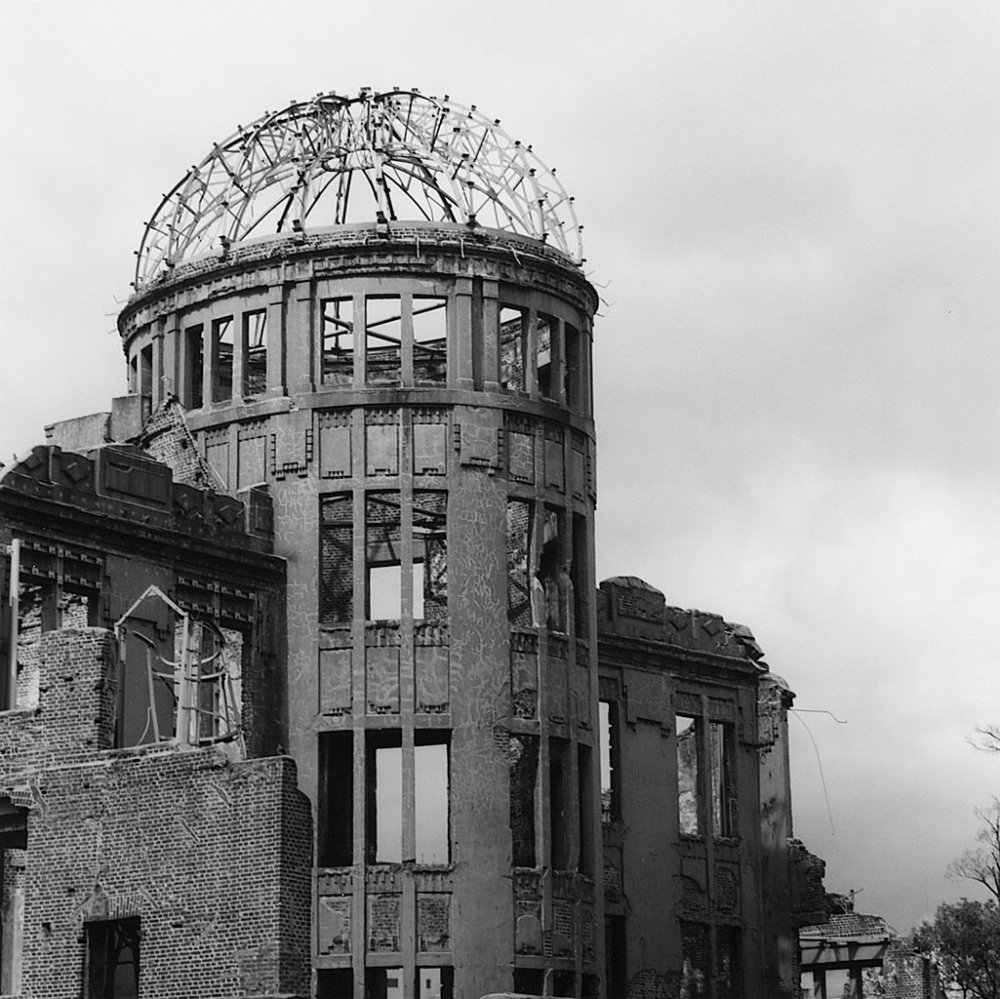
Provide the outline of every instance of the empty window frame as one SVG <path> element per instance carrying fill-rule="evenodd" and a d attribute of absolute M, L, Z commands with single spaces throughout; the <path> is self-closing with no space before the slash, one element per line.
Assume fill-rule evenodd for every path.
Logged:
<path fill-rule="evenodd" d="M 506 524 L 507 552 L 507 594 L 508 620 L 512 628 L 525 628 L 537 623 L 537 615 L 533 610 L 533 582 L 540 586 L 530 573 L 530 548 L 532 513 L 532 503 L 510 498 L 507 505 Z"/>
<path fill-rule="evenodd" d="M 527 354 L 527 314 L 524 310 L 508 305 L 501 305 L 499 312 L 499 326 L 498 337 L 500 357 L 500 384 L 502 389 L 511 392 L 524 392 L 528 389 L 525 374 L 525 358 Z"/>
<path fill-rule="evenodd" d="M 682 981 L 681 986 L 682 994 L 691 998 L 709 996 L 711 992 L 710 971 L 711 967 L 710 950 L 710 927 L 706 924 L 681 920 L 680 924 L 682 944 Z"/>
<path fill-rule="evenodd" d="M 742 977 L 742 936 L 739 927 L 727 925 L 715 925 L 715 963 L 716 999 L 739 999 L 744 995 Z M 830 993 L 831 997 L 841 993 Z M 857 994 L 862 994 L 859 987 Z"/>
<path fill-rule="evenodd" d="M 251 396 L 258 395 L 265 392 L 267 387 L 267 310 L 261 309 L 243 313 L 243 342 L 243 394 Z"/>
<path fill-rule="evenodd" d="M 152 392 L 153 368 L 153 345 L 151 344 L 141 349 L 138 355 L 138 373 L 136 389 L 137 393 L 143 396 L 151 396 Z"/>
<path fill-rule="evenodd" d="M 353 513 L 352 496 L 348 494 L 336 494 L 322 497 L 320 516 L 320 562 L 319 617 L 320 625 L 328 627 L 351 623 L 353 615 Z"/>
<path fill-rule="evenodd" d="M 414 732 L 414 785 L 415 859 L 418 864 L 443 865 L 450 863 L 450 840 L 449 829 L 450 807 L 450 733 L 436 730 L 422 731 Z"/>
<path fill-rule="evenodd" d="M 562 346 L 560 342 L 560 323 L 552 316 L 540 313 L 536 317 L 535 327 L 536 359 L 536 379 L 538 394 L 543 398 L 559 401 L 562 394 L 564 377 L 563 373 Z"/>
<path fill-rule="evenodd" d="M 583 342 L 580 330 L 567 322 L 564 327 L 565 363 L 565 383 L 566 405 L 579 412 L 587 412 L 584 388 L 585 382 L 583 364 Z"/>
<path fill-rule="evenodd" d="M 569 765 L 570 745 L 569 740 L 557 737 L 549 737 L 549 824 L 550 862 L 552 870 L 568 870 L 570 861 L 570 844 L 573 815 L 570 806 L 570 782 Z"/>
<path fill-rule="evenodd" d="M 365 973 L 365 999 L 403 999 L 404 994 L 403 983 L 404 969 L 397 967 L 367 967 Z"/>
<path fill-rule="evenodd" d="M 353 862 L 353 731 L 339 731 L 319 734 L 319 746 L 320 786 L 319 790 L 317 863 L 321 867 L 350 866 Z"/>
<path fill-rule="evenodd" d="M 602 822 L 607 823 L 621 820 L 621 804 L 619 755 L 620 751 L 619 738 L 619 706 L 617 702 L 603 700 L 599 701 L 599 742 L 601 773 L 601 806 Z"/>
<path fill-rule="evenodd" d="M 213 319 L 211 326 L 212 402 L 222 402 L 231 400 L 233 392 L 234 334 L 234 321 L 232 316 Z"/>
<path fill-rule="evenodd" d="M 412 320 L 413 342 L 412 352 L 414 380 L 415 384 L 428 383 L 444 383 L 447 379 L 447 299 L 442 297 L 430 297 L 414 296 L 412 303 Z"/>
<path fill-rule="evenodd" d="M 513 972 L 513 988 L 515 993 L 523 995 L 542 996 L 544 992 L 545 970 L 539 969 L 515 968 Z"/>
<path fill-rule="evenodd" d="M 582 873 L 591 877 L 594 873 L 595 851 L 593 831 L 593 756 L 591 747 L 584 744 L 577 743 L 578 806 L 579 854 L 578 870 Z"/>
<path fill-rule="evenodd" d="M 86 999 L 136 999 L 139 995 L 140 967 L 140 923 L 138 918 L 121 919 L 86 923 L 87 952 L 87 986 Z"/>
<path fill-rule="evenodd" d="M 736 820 L 736 804 L 734 762 L 734 726 L 730 723 L 711 721 L 709 725 L 709 748 L 711 765 L 710 774 L 710 793 L 712 805 L 712 825 L 713 835 L 717 837 L 729 837 L 737 835 Z"/>
<path fill-rule="evenodd" d="M 447 618 L 447 492 L 418 490 L 413 493 L 413 551 L 414 567 L 413 618 L 431 621 L 439 621 Z"/>
<path fill-rule="evenodd" d="M 609 997 L 625 996 L 627 992 L 628 975 L 627 955 L 626 919 L 625 915 L 607 914 L 605 918 L 605 979 L 607 983 L 607 993 Z"/>
<path fill-rule="evenodd" d="M 365 359 L 366 383 L 370 385 L 400 385 L 402 374 L 402 319 L 401 300 L 399 296 L 383 297 L 371 297 L 366 298 L 365 337 Z"/>
<path fill-rule="evenodd" d="M 572 586 L 575 631 L 577 638 L 589 639 L 589 610 L 591 595 L 588 570 L 589 554 L 587 519 L 584 515 L 573 513 L 572 518 L 572 558 L 569 569 Z"/>
<path fill-rule="evenodd" d="M 537 780 L 539 756 L 539 741 L 537 736 L 516 734 L 510 734 L 508 738 L 509 768 L 509 817 L 512 845 L 512 866 L 536 867 L 535 818 L 535 795 Z"/>
<path fill-rule="evenodd" d="M 454 975 L 453 968 L 449 966 L 436 966 L 432 967 L 416 967 L 416 987 L 414 993 L 417 999 L 454 999 Z"/>
<path fill-rule="evenodd" d="M 700 757 L 699 734 L 700 726 L 697 718 L 678 714 L 675 718 L 679 820 L 680 833 L 687 835 L 697 835 L 702 832 L 705 819 L 700 799 Z"/>
<path fill-rule="evenodd" d="M 204 327 L 202 323 L 187 328 L 184 332 L 185 366 L 182 402 L 187 409 L 200 408 L 203 404 L 204 362 Z"/>
<path fill-rule="evenodd" d="M 321 384 L 352 386 L 354 377 L 355 334 L 353 299 L 349 297 L 322 300 L 320 327 Z"/>
<path fill-rule="evenodd" d="M 553 974 L 553 996 L 568 997 L 577 995 L 576 986 L 576 977 L 574 971 L 565 969 L 556 969 Z"/>
<path fill-rule="evenodd" d="M 565 517 L 564 511 L 557 507 L 546 506 L 544 515 L 542 544 L 538 559 L 538 579 L 544 600 L 544 624 L 551 631 L 566 632 L 566 609 L 569 585 L 569 568 L 565 555 L 564 523 Z"/>
<path fill-rule="evenodd" d="M 249 652 L 250 646 L 243 633 L 239 630 L 217 627 L 212 621 L 190 621 L 191 634 L 189 639 L 198 650 L 197 682 L 198 742 L 204 745 L 236 739 L 240 729 L 243 665 L 244 652 Z M 175 661 L 179 654 L 182 624 L 178 621 L 175 630 Z M 159 671 L 165 671 L 162 664 Z"/>
<path fill-rule="evenodd" d="M 400 496 L 399 492 L 370 492 L 365 497 L 366 525 L 365 545 L 366 563 L 366 620 L 399 620 L 401 616 L 402 598 L 402 542 Z"/>
<path fill-rule="evenodd" d="M 368 730 L 366 734 L 366 810 L 365 850 L 368 863 L 400 863 L 402 859 L 402 750 L 401 733 L 397 730 Z"/>
<path fill-rule="evenodd" d="M 336 969 L 321 969 L 316 972 L 317 986 L 317 999 L 354 999 L 354 983 L 353 972 L 351 968 L 338 968 Z"/>

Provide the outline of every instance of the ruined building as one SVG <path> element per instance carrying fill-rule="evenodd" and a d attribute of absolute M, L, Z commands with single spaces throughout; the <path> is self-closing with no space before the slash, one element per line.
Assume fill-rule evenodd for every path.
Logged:
<path fill-rule="evenodd" d="M 0 993 L 32 999 L 227 999 L 238 996 L 343 999 L 473 999 L 496 992 L 586 997 L 792 997 L 796 988 L 797 925 L 822 919 L 821 865 L 792 838 L 785 717 L 792 695 L 768 670 L 750 631 L 710 614 L 667 607 L 662 593 L 634 578 L 595 581 L 595 466 L 591 348 L 597 295 L 585 277 L 573 201 L 534 153 L 476 110 L 407 90 L 352 97 L 325 95 L 264 116 L 220 144 L 165 197 L 148 222 L 136 261 L 135 292 L 119 318 L 130 389 L 108 412 L 48 427 L 48 438 L 0 478 L 0 522 L 6 554 L 2 647 L 7 711 L 0 715 L 0 803 L 3 869 Z"/>

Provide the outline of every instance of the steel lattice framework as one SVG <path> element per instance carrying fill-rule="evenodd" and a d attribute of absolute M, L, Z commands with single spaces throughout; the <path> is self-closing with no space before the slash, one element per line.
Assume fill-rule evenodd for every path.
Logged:
<path fill-rule="evenodd" d="M 578 263 L 582 261 L 580 230 L 570 198 L 554 175 L 533 152 L 475 109 L 406 89 L 380 93 L 364 90 L 352 98 L 330 93 L 268 113 L 219 144 L 165 196 L 146 226 L 137 256 L 135 285 L 138 290 L 168 269 L 204 253 L 253 236 L 356 222 L 414 220 L 481 225 L 545 241 Z"/>

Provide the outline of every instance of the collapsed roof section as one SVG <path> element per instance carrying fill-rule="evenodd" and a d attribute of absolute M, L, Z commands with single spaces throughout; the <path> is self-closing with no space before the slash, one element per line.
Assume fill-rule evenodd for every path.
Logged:
<path fill-rule="evenodd" d="M 389 223 L 399 220 L 483 226 L 538 240 L 558 250 L 578 264 L 582 262 L 580 231 L 572 202 L 555 175 L 533 152 L 476 109 L 407 89 L 376 93 L 365 87 L 356 98 L 329 93 L 267 113 L 218 144 L 163 199 L 146 226 L 137 256 L 134 286 L 139 292 L 172 268 L 208 252 L 248 238 L 354 223 Z"/>

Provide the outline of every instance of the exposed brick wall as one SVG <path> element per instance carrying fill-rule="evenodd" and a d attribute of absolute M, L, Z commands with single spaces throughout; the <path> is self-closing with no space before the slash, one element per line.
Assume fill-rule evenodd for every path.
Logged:
<path fill-rule="evenodd" d="M 174 482 L 202 488 L 220 489 L 222 485 L 217 475 L 200 455 L 197 445 L 185 421 L 182 407 L 176 399 L 171 397 L 151 415 L 144 425 L 140 441 L 143 448 L 152 458 L 172 468 Z"/>
<path fill-rule="evenodd" d="M 221 749 L 182 750 L 164 747 L 111 751 L 116 653 L 113 636 L 102 628 L 47 632 L 39 638 L 40 700 L 37 710 L 0 714 L 0 793 L 28 810 L 28 849 L 23 855 L 25 896 L 22 995 L 25 999 L 61 999 L 82 994 L 87 921 L 133 917 L 141 919 L 141 993 L 144 999 L 228 999 L 240 996 L 305 996 L 309 990 L 309 911 L 312 834 L 308 801 L 297 789 L 294 762 L 284 757 L 235 761 Z"/>

